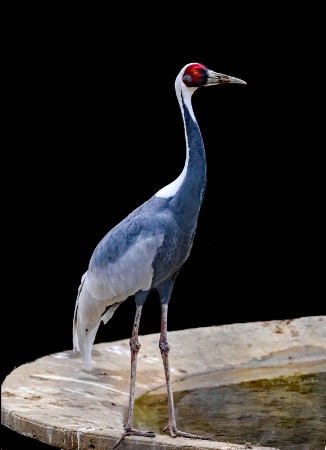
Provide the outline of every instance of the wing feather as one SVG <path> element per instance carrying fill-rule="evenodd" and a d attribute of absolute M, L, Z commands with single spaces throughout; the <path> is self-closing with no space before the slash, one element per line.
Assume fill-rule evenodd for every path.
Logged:
<path fill-rule="evenodd" d="M 83 276 L 78 292 L 75 309 L 73 333 L 74 348 L 80 352 L 83 359 L 87 366 L 91 367 L 91 350 L 101 319 L 105 323 L 109 320 L 120 303 L 140 290 L 146 291 L 150 289 L 153 277 L 153 261 L 157 252 L 163 241 L 163 234 L 157 235 L 140 233 L 132 242 L 128 248 L 120 254 L 116 252 L 115 257 L 109 260 L 103 256 L 101 252 L 109 254 L 112 243 L 103 241 L 95 250 L 90 262 L 88 270 Z M 106 311 L 106 307 L 113 305 Z"/>

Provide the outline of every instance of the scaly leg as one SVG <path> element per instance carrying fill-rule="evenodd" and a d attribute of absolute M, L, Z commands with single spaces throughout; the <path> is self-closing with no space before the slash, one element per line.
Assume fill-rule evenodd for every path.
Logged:
<path fill-rule="evenodd" d="M 124 427 L 125 431 L 115 444 L 113 447 L 113 449 L 117 447 L 124 438 L 125 436 L 134 435 L 150 437 L 155 437 L 154 433 L 150 431 L 141 431 L 132 427 L 132 423 L 134 404 L 135 385 L 136 377 L 137 361 L 137 357 L 140 347 L 139 341 L 138 340 L 139 326 L 142 309 L 142 305 L 137 305 L 131 339 L 130 338 L 131 360 L 131 366 L 130 389 L 129 403 L 128 416 L 127 421 Z"/>
<path fill-rule="evenodd" d="M 170 349 L 167 340 L 167 322 L 168 304 L 161 304 L 161 330 L 160 334 L 159 347 L 161 352 L 164 368 L 166 381 L 168 401 L 168 405 L 169 419 L 168 424 L 163 431 L 169 430 L 171 437 L 176 438 L 174 437 L 180 436 L 195 439 L 201 439 L 210 440 L 211 438 L 184 432 L 178 430 L 176 426 L 176 422 L 175 415 L 172 388 L 170 377 L 170 371 L 168 354 Z"/>

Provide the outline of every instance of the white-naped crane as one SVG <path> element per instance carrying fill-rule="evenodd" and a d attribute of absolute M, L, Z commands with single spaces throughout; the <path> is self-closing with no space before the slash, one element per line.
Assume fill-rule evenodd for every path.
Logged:
<path fill-rule="evenodd" d="M 123 433 L 119 440 L 115 443 L 114 448 L 128 435 L 155 437 L 154 432 L 137 430 L 133 426 L 133 416 L 137 358 L 140 347 L 138 337 L 142 309 L 150 291 L 156 289 L 159 295 L 161 306 L 161 325 L 159 343 L 166 379 L 169 419 L 164 431 L 169 430 L 171 437 L 181 436 L 196 439 L 210 439 L 205 437 L 177 430 L 169 365 L 169 346 L 167 336 L 168 307 L 175 280 L 183 264 L 189 257 L 196 231 L 198 218 L 206 187 L 206 159 L 204 145 L 200 129 L 194 114 L 191 101 L 193 93 L 200 87 L 234 83 L 247 84 L 241 79 L 212 71 L 200 63 L 191 63 L 184 66 L 175 80 L 175 89 L 182 115 L 185 133 L 186 151 L 185 163 L 182 172 L 175 180 L 155 193 L 152 197 L 132 212 L 106 234 L 96 247 L 91 257 L 87 271 L 82 277 L 76 302 L 73 323 L 73 344 L 75 351 L 80 351 L 83 360 L 90 369 L 92 346 L 101 321 L 106 324 L 120 304 L 130 296 L 134 296 L 136 305 L 135 317 L 130 340 L 131 360 L 129 410 Z"/>

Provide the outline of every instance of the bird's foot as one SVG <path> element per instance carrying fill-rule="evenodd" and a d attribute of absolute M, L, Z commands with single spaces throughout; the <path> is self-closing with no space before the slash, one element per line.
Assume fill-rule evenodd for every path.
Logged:
<path fill-rule="evenodd" d="M 126 436 L 136 435 L 136 436 L 155 437 L 155 433 L 151 431 L 143 431 L 130 427 L 131 428 L 126 428 L 125 431 L 115 444 L 112 449 L 115 449 L 121 442 Z"/>
<path fill-rule="evenodd" d="M 175 437 L 179 436 L 193 439 L 212 440 L 210 439 L 212 438 L 199 435 L 189 433 L 180 431 L 174 426 L 171 426 L 169 425 L 165 427 L 163 431 L 169 430 L 171 437 L 175 438 Z"/>

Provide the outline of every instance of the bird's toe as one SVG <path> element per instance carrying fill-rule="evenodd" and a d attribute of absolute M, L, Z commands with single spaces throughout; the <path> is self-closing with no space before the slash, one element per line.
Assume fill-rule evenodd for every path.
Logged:
<path fill-rule="evenodd" d="M 154 438 L 156 436 L 154 432 L 150 431 L 143 431 L 133 428 L 129 428 L 125 430 L 125 431 L 119 439 L 118 439 L 113 447 L 114 450 L 126 436 L 142 436 Z"/>
<path fill-rule="evenodd" d="M 176 427 L 167 425 L 164 429 L 163 431 L 169 430 L 170 436 L 174 438 L 180 436 L 180 437 L 184 437 L 194 439 L 211 440 L 211 438 L 200 435 L 193 434 L 191 433 L 183 432 L 177 429 Z"/>

